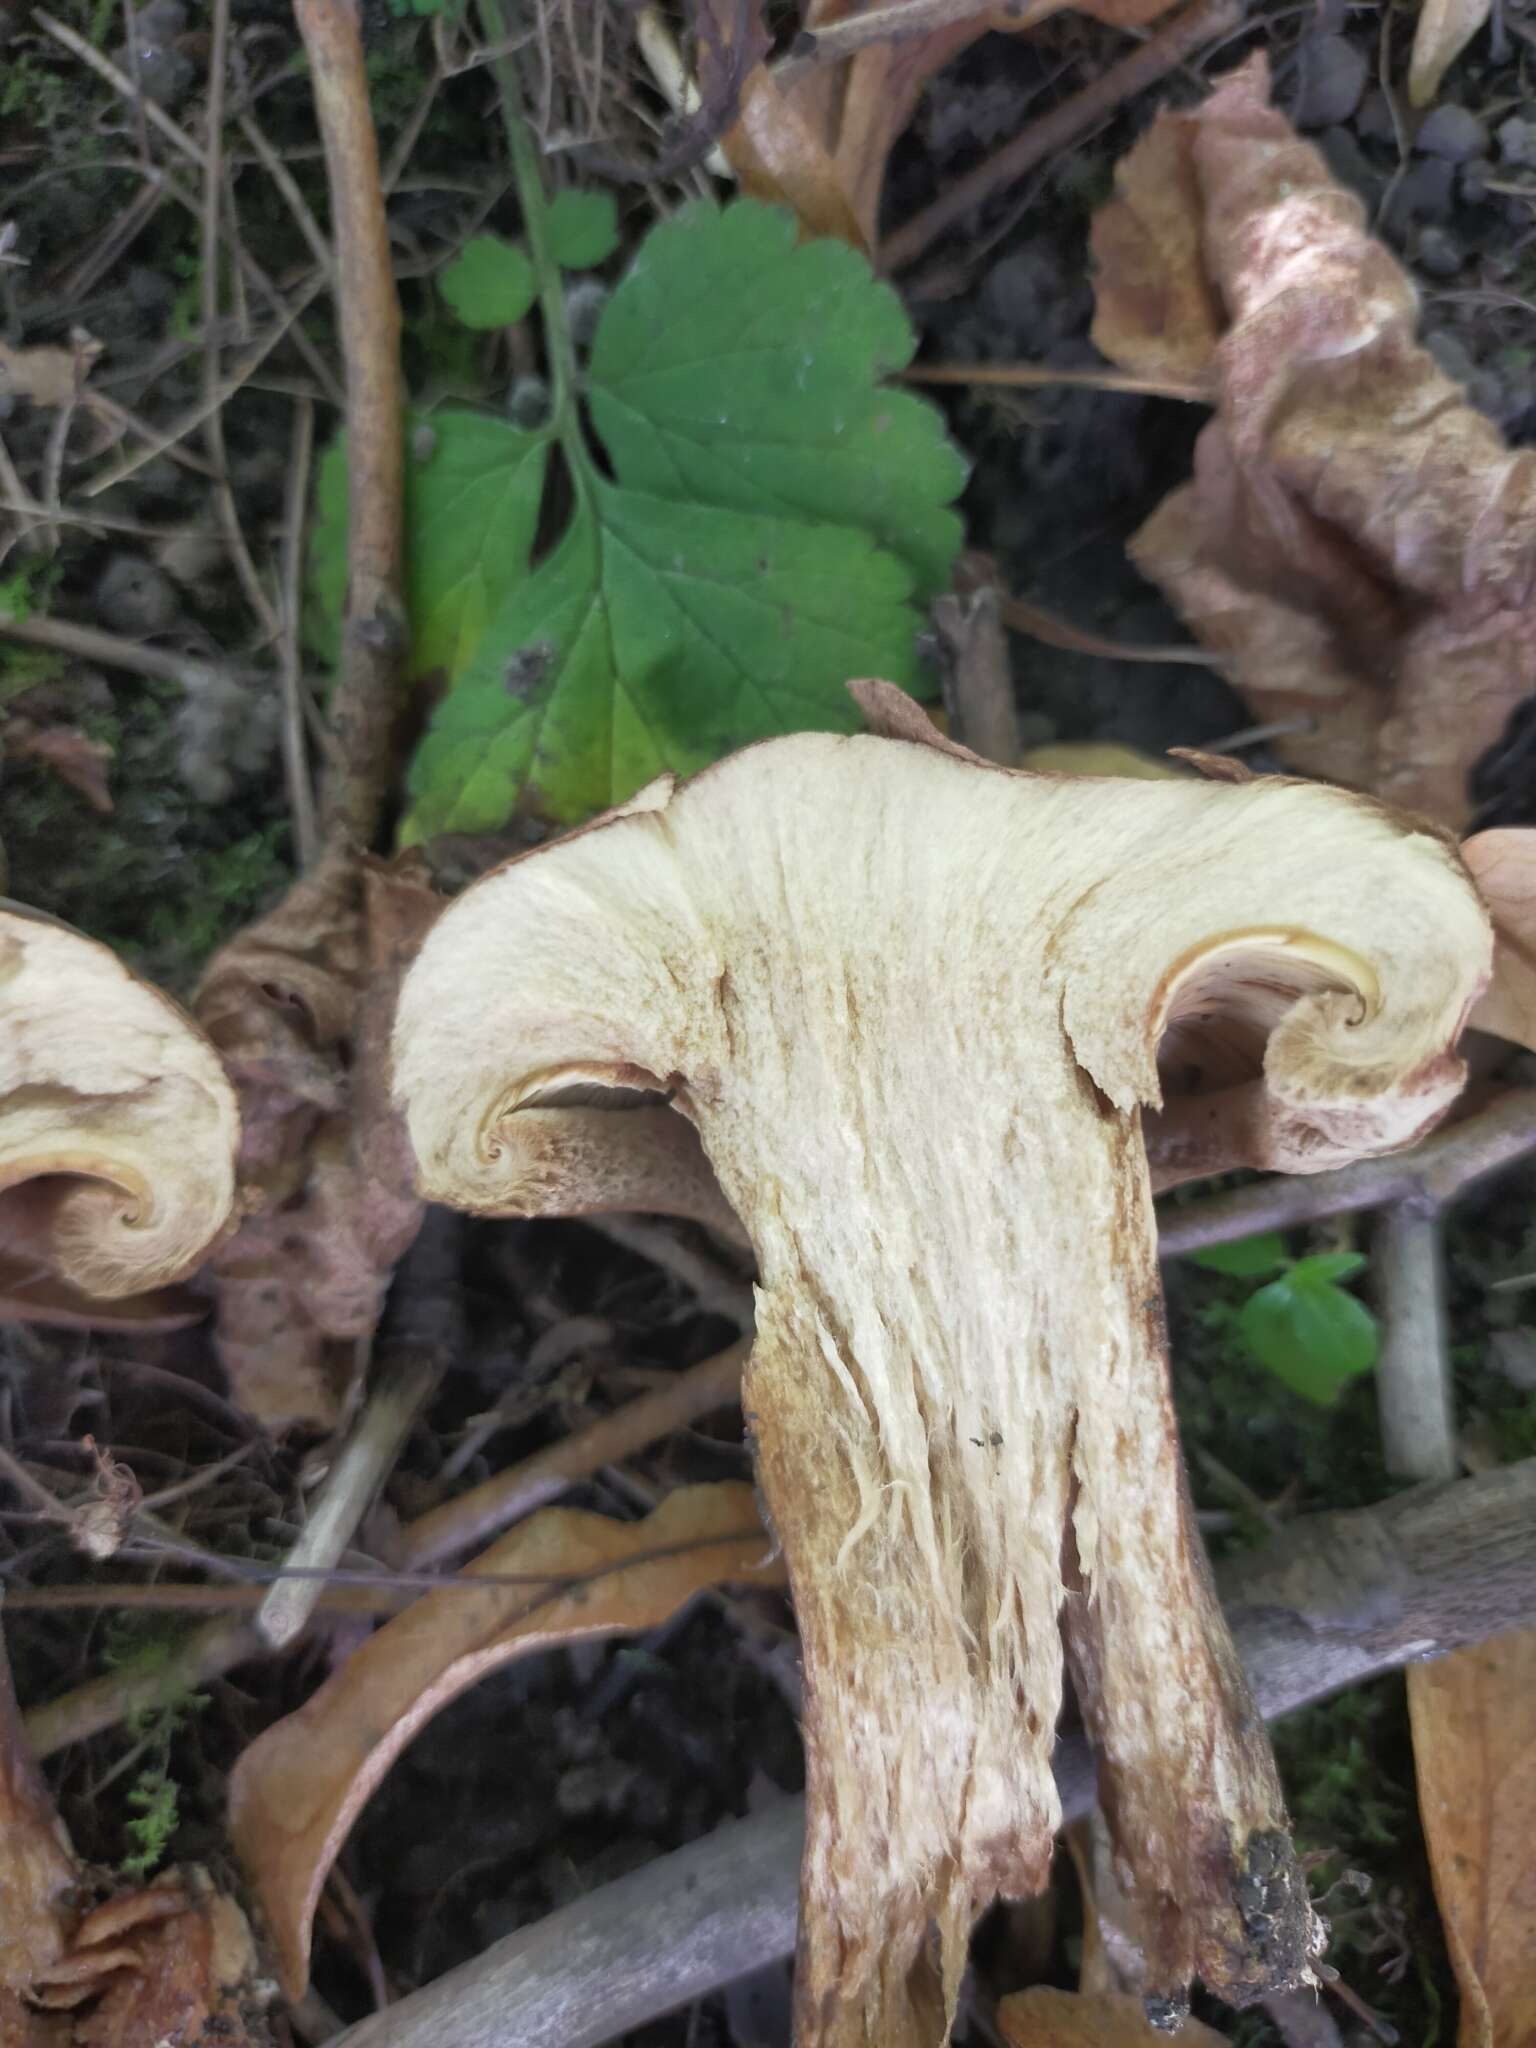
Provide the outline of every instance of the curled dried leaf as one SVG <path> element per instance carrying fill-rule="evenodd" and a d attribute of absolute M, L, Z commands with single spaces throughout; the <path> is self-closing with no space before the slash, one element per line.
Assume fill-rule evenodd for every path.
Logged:
<path fill-rule="evenodd" d="M 400 1751 L 428 1720 L 471 1684 L 517 1657 L 562 1643 L 657 1626 L 694 1594 L 723 1580 L 779 1585 L 783 1569 L 771 1558 L 750 1486 L 728 1483 L 679 1489 L 639 1523 L 625 1524 L 575 1510 L 545 1509 L 501 1539 L 466 1569 L 467 1574 L 517 1579 L 476 1589 L 454 1584 L 417 1601 L 376 1633 L 296 1712 L 269 1728 L 244 1752 L 230 1777 L 230 1825 L 233 1844 L 262 1901 L 289 1996 L 299 1996 L 308 1980 L 312 1918 L 323 1881 L 362 1806 Z"/>
<path fill-rule="evenodd" d="M 214 959 L 197 994 L 196 1009 L 240 1090 L 243 1113 L 240 1185 L 245 1212 L 239 1231 L 215 1260 L 218 1349 L 238 1402 L 268 1428 L 334 1423 L 346 1366 L 346 1348 L 374 1328 L 395 1263 L 413 1240 L 420 1218 L 408 1150 L 388 1101 L 384 1047 L 399 977 L 442 902 L 409 865 L 395 867 L 340 853 L 295 885 L 277 909 L 244 932 Z"/>
<path fill-rule="evenodd" d="M 232 1205 L 238 1116 L 234 1094 L 211 1046 L 170 999 L 129 972 L 106 948 L 55 922 L 12 907 L 0 911 L 0 1291 L 19 1307 L 30 1301 L 87 1317 L 91 1299 L 117 1300 L 160 1286 L 192 1268 L 224 1227 Z"/>
<path fill-rule="evenodd" d="M 1536 828 L 1504 828 L 1478 834 L 1462 844 L 1461 853 L 1491 914 L 1496 935 L 1492 980 L 1472 1012 L 1473 1025 L 1536 1051 Z"/>
<path fill-rule="evenodd" d="M 1256 718 L 1300 725 L 1275 745 L 1290 766 L 1351 784 L 1455 825 L 1468 815 L 1468 769 L 1498 737 L 1536 667 L 1536 453 L 1514 453 L 1414 337 L 1418 306 L 1411 280 L 1367 229 L 1361 205 L 1268 101 L 1267 64 L 1256 55 L 1188 115 L 1162 114 L 1117 173 L 1117 196 L 1096 222 L 1100 345 L 1126 368 L 1190 370 L 1211 344 L 1217 407 L 1197 446 L 1194 480 L 1167 498 L 1131 542 L 1136 563 L 1172 597 L 1201 641 L 1219 655 Z"/>

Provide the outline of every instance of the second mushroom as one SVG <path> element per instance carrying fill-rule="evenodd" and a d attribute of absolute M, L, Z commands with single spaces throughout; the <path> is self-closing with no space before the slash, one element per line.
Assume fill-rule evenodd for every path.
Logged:
<path fill-rule="evenodd" d="M 396 1081 L 428 1197 L 485 1213 L 533 1210 L 518 1119 L 534 1108 L 546 1159 L 563 1099 L 590 1157 L 593 1089 L 613 1089 L 616 1118 L 663 1098 L 691 1124 L 758 1257 L 757 1333 L 743 1397 L 764 1496 L 790 1569 L 806 1664 L 808 1805 L 797 1995 L 799 2048 L 930 2048 L 948 2034 L 974 1917 L 995 1897 L 1043 1889 L 1059 1813 L 1050 1759 L 1068 1671 L 1095 1748 L 1123 1881 L 1139 1905 L 1149 1984 L 1175 2014 L 1196 1975 L 1234 2003 L 1307 1979 L 1320 1940 L 1290 1839 L 1273 1761 L 1194 1536 L 1173 1421 L 1144 1124 L 1205 1162 L 1315 1170 L 1413 1141 L 1444 1112 L 1463 1082 L 1454 1042 L 1490 967 L 1489 923 L 1453 847 L 1430 828 L 1354 795 L 1290 780 L 1143 782 L 1003 772 L 942 741 L 900 691 L 864 684 L 871 736 L 800 735 L 747 749 L 680 787 L 665 778 L 608 816 L 487 876 L 442 916 L 405 984 L 395 1038 Z"/>

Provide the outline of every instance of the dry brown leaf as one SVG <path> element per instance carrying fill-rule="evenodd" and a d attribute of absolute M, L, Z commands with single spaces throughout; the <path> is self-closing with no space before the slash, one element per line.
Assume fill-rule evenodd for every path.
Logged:
<path fill-rule="evenodd" d="M 1293 768 L 1352 784 L 1455 825 L 1468 814 L 1467 770 L 1498 737 L 1536 667 L 1536 453 L 1515 454 L 1413 337 L 1418 310 L 1413 285 L 1385 247 L 1367 233 L 1362 207 L 1268 103 L 1268 68 L 1260 55 L 1226 78 L 1192 115 L 1163 115 L 1119 169 L 1117 196 L 1095 222 L 1101 346 L 1126 368 L 1190 373 L 1207 341 L 1204 307 L 1218 307 L 1222 326 L 1212 361 L 1218 413 L 1199 438 L 1193 481 L 1167 498 L 1131 542 L 1136 563 L 1174 599 L 1200 640 L 1218 653 L 1257 719 L 1310 719 L 1312 729 L 1276 738 L 1276 749 Z"/>
<path fill-rule="evenodd" d="M 1433 103 L 1445 73 L 1489 17 L 1492 0 L 1424 0 L 1418 14 L 1410 61 L 1408 87 L 1410 103 L 1417 109 Z"/>
<path fill-rule="evenodd" d="M 1461 851 L 1493 919 L 1496 941 L 1493 978 L 1470 1017 L 1473 1025 L 1536 1051 L 1536 828 L 1504 828 L 1481 833 L 1463 843 Z"/>
<path fill-rule="evenodd" d="M 239 1179 L 246 1212 L 239 1233 L 215 1260 L 219 1353 L 241 1407 L 270 1429 L 334 1423 L 351 1343 L 372 1333 L 394 1265 L 415 1236 L 420 1218 L 408 1150 L 387 1098 L 384 1049 L 399 977 L 442 902 L 414 871 L 345 854 L 330 856 L 269 915 L 243 933 L 212 961 L 195 1006 L 240 1092 L 244 1124 Z"/>
<path fill-rule="evenodd" d="M 377 1632 L 297 1711 L 269 1728 L 243 1753 L 230 1777 L 230 1837 L 264 1907 L 288 1995 L 299 1997 L 308 1978 L 312 1918 L 322 1884 L 357 1814 L 399 1752 L 423 1725 L 469 1685 L 515 1658 L 561 1643 L 658 1626 L 695 1593 L 725 1580 L 782 1585 L 783 1567 L 769 1552 L 751 1486 L 733 1482 L 679 1489 L 639 1523 L 624 1524 L 586 1512 L 554 1508 L 541 1511 L 484 1552 L 465 1570 L 526 1580 L 472 1591 L 452 1586 L 419 1600 Z"/>
<path fill-rule="evenodd" d="M 1421 1814 L 1445 1933 L 1461 1996 L 1460 2048 L 1531 2048 L 1536 2042 L 1536 1862 L 1530 1850 L 1536 1827 L 1536 1631 L 1519 1631 L 1408 1669 L 1408 1689 Z"/>
<path fill-rule="evenodd" d="M 1146 2048 L 1165 2048 L 1170 2036 L 1150 2025 L 1140 1998 L 1128 1993 L 1083 1994 L 1042 1987 L 1035 1987 L 1001 2000 L 997 2015 L 1000 2032 L 1012 2048 L 1132 2048 L 1132 2044 L 1146 2044 Z M 1182 2048 L 1220 2048 L 1224 2038 L 1197 2020 L 1186 2019 L 1175 2037 Z"/>
<path fill-rule="evenodd" d="M 110 746 L 91 739 L 75 726 L 64 724 L 40 725 L 14 714 L 5 723 L 2 737 L 6 751 L 14 758 L 33 761 L 45 767 L 84 798 L 91 808 L 102 814 L 111 814 L 113 806 L 107 779 L 112 753 Z"/>
<path fill-rule="evenodd" d="M 867 250 L 870 239 L 854 210 L 825 136 L 819 129 L 812 110 L 801 106 L 793 92 L 781 91 L 761 57 L 769 44 L 759 4 L 745 11 L 753 48 L 760 54 L 739 90 L 736 119 L 719 143 L 745 194 L 789 206 L 808 234 L 837 237 Z M 706 95 L 718 88 L 732 59 L 744 12 L 733 0 L 703 0 L 702 10 L 714 33 L 700 39 L 701 82 Z"/>
<path fill-rule="evenodd" d="M 14 348 L 0 341 L 0 397 L 18 397 L 40 406 L 66 406 L 79 397 L 84 379 L 101 345 L 84 339 L 74 348 L 48 347 Z"/>

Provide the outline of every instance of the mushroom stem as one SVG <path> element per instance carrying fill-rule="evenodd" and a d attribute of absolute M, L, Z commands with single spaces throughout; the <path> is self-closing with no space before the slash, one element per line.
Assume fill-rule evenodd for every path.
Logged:
<path fill-rule="evenodd" d="M 944 1068 L 930 1046 L 861 1066 L 835 1106 L 840 1163 L 785 1160 L 798 1082 L 764 1104 L 754 1157 L 775 1151 L 779 1170 L 766 1182 L 724 1186 L 760 1252 L 759 1323 L 744 1392 L 765 1497 L 786 1545 L 804 1651 L 807 1689 L 808 1832 L 799 1985 L 802 2048 L 933 2042 L 952 2015 L 972 1919 L 992 1897 L 1044 1890 L 1059 1816 L 1049 1764 L 1063 1688 L 1063 1640 L 1136 1894 L 1158 1905 L 1148 1917 L 1149 1984 L 1175 2005 L 1196 1973 L 1237 1999 L 1306 1974 L 1313 1927 L 1268 1746 L 1222 1625 L 1188 1509 L 1168 1389 L 1153 1210 L 1136 1115 L 1113 1110 L 1059 1045 L 1032 1044 L 1028 1103 L 966 1084 L 1002 1060 L 984 1020 L 952 1020 Z M 872 1043 L 901 1046 L 897 1017 L 872 1011 L 861 988 L 858 1025 Z M 874 1267 L 856 1243 L 868 1215 L 882 1219 Z M 924 1112 L 935 1096 L 951 1106 L 943 1121 Z"/>

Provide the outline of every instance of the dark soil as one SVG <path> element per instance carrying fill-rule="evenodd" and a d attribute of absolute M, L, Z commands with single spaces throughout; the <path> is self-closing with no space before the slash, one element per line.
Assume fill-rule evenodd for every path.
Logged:
<path fill-rule="evenodd" d="M 461 1698 L 416 1740 L 368 1808 L 341 1861 L 347 1885 L 320 1919 L 315 1984 L 344 2019 L 455 1965 L 504 1933 L 802 1783 L 785 1607 L 763 1599 L 755 1632 L 703 1601 L 654 1639 L 532 1659 Z M 102 818 L 41 771 L 7 763 L 0 817 L 12 893 L 110 941 L 183 994 L 212 949 L 281 893 L 293 859 L 270 681 L 202 693 L 0 645 L 0 686 L 34 714 L 66 718 L 114 747 L 113 814 Z M 1272 52 L 1280 97 L 1369 206 L 1422 285 L 1429 344 L 1515 440 L 1536 440 L 1536 98 L 1526 76 L 1536 32 L 1515 0 L 1452 73 L 1420 147 L 1403 148 L 1383 80 L 1380 7 L 1324 0 L 1274 8 L 1159 94 L 1182 102 L 1258 42 Z M 117 99 L 28 21 L 27 0 L 0 0 L 0 218 L 16 225 L 0 288 L 7 342 L 58 342 L 83 325 L 109 348 L 97 385 L 161 429 L 198 399 L 196 222 L 168 202 L 114 252 L 105 231 L 138 201 L 137 132 Z M 527 1396 L 459 1477 L 466 1485 L 732 1338 L 658 1270 L 581 1225 L 480 1225 L 466 1240 L 471 1341 L 391 1480 L 376 1528 L 423 1505 L 465 1425 L 520 1386 Z M 953 396 L 946 410 L 974 469 L 964 506 L 972 545 L 995 553 L 1010 588 L 1092 632 L 1130 642 L 1173 644 L 1183 629 L 1126 561 L 1125 539 L 1187 469 L 1196 419 L 1169 401 L 1060 390 Z M 1278 1736 L 1288 1791 L 1348 1984 L 1407 2043 L 1451 2040 L 1455 2002 L 1418 1829 L 1401 1680 L 1390 1679 L 1302 1716 Z M 1366 1502 L 1384 1493 L 1368 1383 L 1330 1412 L 1309 1407 L 1246 1359 L 1230 1328 L 1242 1285 L 1181 1265 L 1169 1277 L 1174 1360 L 1195 1496 L 1221 1544 L 1259 1537 L 1223 1475 L 1290 1512 Z M 903 285 L 927 356 L 1090 365 L 1086 227 L 1117 160 L 1154 109 L 1137 104 L 933 252 Z M 203 476 L 160 457 L 92 502 L 121 528 L 61 525 L 53 552 L 0 565 L 55 615 L 260 667 L 259 636 L 213 528 Z M 18 1330 L 0 1334 L 0 1428 L 25 1456 L 76 1474 L 86 1428 L 154 1487 L 220 1458 L 251 1434 L 222 1398 L 204 1333 L 128 1343 Z M 171 1854 L 222 1858 L 223 1777 L 245 1740 L 303 1698 L 352 1639 L 342 1630 L 283 1663 L 245 1668 L 153 1727 L 107 1735 L 56 1760 L 52 1775 L 81 1851 L 115 1865 L 133 1850 L 124 1793 L 145 1769 L 167 1771 L 179 1798 Z M 1033 38 L 988 37 L 936 83 L 892 166 L 891 225 L 1124 50 L 1122 35 L 1063 13 Z M 404 278 L 407 370 L 416 396 L 464 389 L 482 361 L 443 326 L 420 270 L 479 213 L 513 228 L 487 81 L 471 73 L 439 96 L 392 212 Z M 1149 751 L 1223 741 L 1249 723 L 1239 700 L 1207 668 L 1131 665 L 1014 641 L 1015 674 L 1027 740 L 1116 739 Z M 1536 1451 L 1536 1401 L 1501 1371 L 1493 1336 L 1519 1325 L 1528 1296 L 1489 1288 L 1536 1268 L 1529 1174 L 1466 1207 L 1455 1222 L 1454 1306 L 1463 1423 L 1496 1456 Z M 312 373 L 287 346 L 224 407 L 230 473 L 246 535 L 265 561 L 283 516 L 292 380 Z M 310 205 L 326 213 L 307 90 L 281 0 L 235 0 L 239 71 Z M 184 1508 L 186 1533 L 236 1556 L 272 1557 L 291 1530 L 307 1446 L 264 1447 Z M 164 1619 L 13 1616 L 6 1631 L 23 1701 L 50 1698 L 93 1670 L 176 1634 Z M 786 1969 L 628 2037 L 639 2048 L 776 2048 L 787 2040 Z M 369 8 L 377 112 L 386 150 L 415 105 L 428 63 L 426 25 Z M 1476 779 L 1487 823 L 1536 819 L 1536 720 L 1528 706 Z M 636 1464 L 648 1483 L 746 1475 L 738 1421 L 723 1417 Z M 247 250 L 280 284 L 306 262 L 289 216 L 243 162 L 237 188 Z M 51 1532 L 12 1518 L 0 1524 L 0 1574 L 32 1585 L 78 1577 L 79 1562 Z M 189 9 L 153 89 L 175 119 L 194 120 L 208 52 Z M 47 470 L 52 416 L 0 396 L 0 436 L 30 486 Z M 1001 1915 L 977 1944 L 985 1990 L 1017 1989 L 1018 1928 Z M 578 1316 L 597 1320 L 572 1362 L 543 1378 L 528 1367 L 536 1341 Z M 1074 1900 L 1065 1874 L 1058 1928 L 1036 1973 L 1075 1983 Z M 113 458 L 83 421 L 68 443 L 64 501 Z M 125 62 L 115 7 L 60 0 L 58 12 Z M 621 1479 L 601 1479 L 570 1498 L 622 1516 L 636 1511 Z M 1205 2010 L 1234 2040 L 1279 2043 L 1272 2021 Z M 325 361 L 338 361 L 323 296 L 304 326 Z M 1401 79 L 1409 29 L 1400 20 L 1386 76 Z M 1334 2007 L 1346 2041 L 1370 2040 L 1358 2017 Z M 622 199 L 634 232 L 648 220 L 643 194 Z M 958 2039 L 994 2040 L 979 2018 Z"/>

